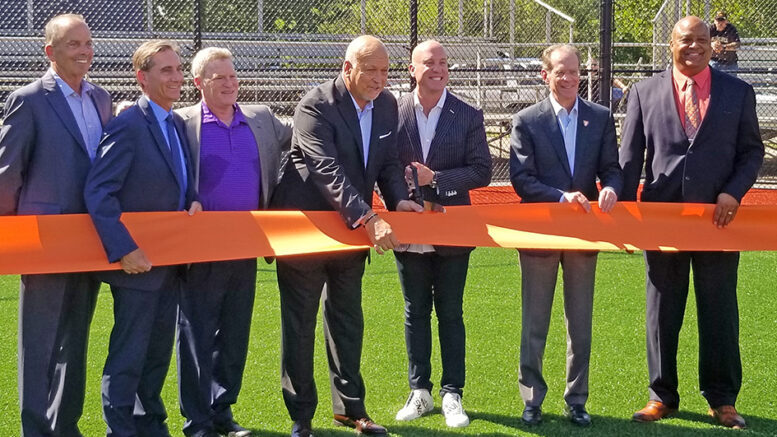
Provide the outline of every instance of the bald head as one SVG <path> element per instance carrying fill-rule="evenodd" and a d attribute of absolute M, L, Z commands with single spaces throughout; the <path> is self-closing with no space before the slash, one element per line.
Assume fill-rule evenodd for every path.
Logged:
<path fill-rule="evenodd" d="M 678 71 L 686 76 L 690 77 L 695 75 L 707 68 L 712 53 L 709 29 L 706 23 L 699 18 L 694 16 L 687 16 L 678 21 L 673 28 L 670 44 L 673 60 L 673 65 Z"/>
<path fill-rule="evenodd" d="M 363 35 L 356 38 L 348 45 L 345 56 L 345 60 L 353 65 L 358 64 L 361 59 L 375 55 L 383 55 L 388 59 L 388 52 L 385 46 L 380 39 L 370 35 Z"/>
<path fill-rule="evenodd" d="M 384 44 L 378 39 L 369 35 L 364 35 L 353 40 L 347 48 L 342 70 L 342 75 L 346 88 L 359 106 L 364 109 L 368 102 L 377 98 L 383 90 L 387 83 L 389 64 L 388 52 Z"/>
<path fill-rule="evenodd" d="M 447 59 L 447 53 L 442 45 L 438 41 L 434 40 L 426 40 L 415 47 L 412 52 L 411 58 L 412 63 L 421 62 L 425 53 L 432 52 L 442 51 Z"/>
<path fill-rule="evenodd" d="M 416 46 L 412 52 L 409 70 L 417 85 L 416 92 L 424 108 L 433 106 L 438 102 L 448 82 L 449 77 L 447 53 L 443 47 L 438 41 L 432 40 L 427 40 Z"/>

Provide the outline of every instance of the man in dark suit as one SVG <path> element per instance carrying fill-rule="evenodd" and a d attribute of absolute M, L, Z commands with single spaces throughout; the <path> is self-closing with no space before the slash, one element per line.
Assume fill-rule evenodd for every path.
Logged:
<path fill-rule="evenodd" d="M 674 67 L 637 84 L 630 94 L 626 119 L 623 127 L 620 161 L 624 171 L 623 200 L 635 200 L 643 165 L 646 177 L 640 200 L 650 202 L 690 202 L 715 204 L 713 225 L 723 229 L 734 220 L 741 199 L 755 181 L 764 155 L 755 108 L 755 95 L 751 86 L 736 78 L 708 67 L 711 51 L 709 29 L 698 17 L 684 17 L 674 27 L 670 44 Z M 676 356 L 679 332 L 682 325 L 688 291 L 690 266 L 693 272 L 699 327 L 699 357 L 700 389 L 710 406 L 709 413 L 726 427 L 744 428 L 745 422 L 734 407 L 741 384 L 741 365 L 738 342 L 737 275 L 739 252 L 690 252 L 666 253 L 646 250 L 647 336 L 647 353 L 650 381 L 650 403 L 632 416 L 635 421 L 654 421 L 675 413 L 679 406 Z"/>
<path fill-rule="evenodd" d="M 408 177 L 412 178 L 411 166 L 415 168 L 424 200 L 441 205 L 470 205 L 469 190 L 488 185 L 491 178 L 491 158 L 487 143 L 482 112 L 459 99 L 447 91 L 448 67 L 446 51 L 439 42 L 432 40 L 419 44 L 413 51 L 409 69 L 417 84 L 417 88 L 399 100 L 398 155 Z M 460 399 L 465 381 L 465 330 L 462 314 L 462 304 L 471 247 L 411 245 L 406 250 L 394 249 L 405 302 L 405 336 L 408 359 L 408 378 L 411 392 L 405 405 L 397 414 L 396 420 L 413 420 L 433 409 L 431 374 L 431 312 L 433 305 L 437 314 L 442 362 L 441 388 L 442 410 L 449 427 L 464 427 L 470 423 Z"/>
<path fill-rule="evenodd" d="M 181 293 L 178 322 L 179 332 L 177 343 L 179 370 L 179 387 L 181 411 L 186 418 L 184 433 L 188 436 L 203 437 L 223 435 L 242 437 L 251 435 L 251 431 L 237 424 L 230 410 L 239 395 L 247 355 L 256 281 L 256 258 L 240 260 L 191 264 Z M 237 105 L 239 84 L 230 50 L 210 47 L 199 51 L 192 61 L 192 74 L 195 86 L 201 91 L 202 102 L 177 111 L 184 119 L 195 183 L 204 210 L 213 211 L 257 210 L 266 208 L 277 183 L 282 149 L 288 149 L 292 131 L 291 127 L 277 119 L 266 105 Z"/>
<path fill-rule="evenodd" d="M 107 92 L 84 79 L 94 55 L 90 31 L 82 15 L 66 14 L 52 18 L 45 27 L 45 51 L 51 66 L 43 77 L 11 94 L 4 108 L 4 118 L 0 133 L 0 215 L 66 214 L 85 213 L 83 187 L 105 125 L 111 118 L 111 100 Z M 19 394 L 21 411 L 22 435 L 27 437 L 47 435 L 79 436 L 78 422 L 83 410 L 88 335 L 100 283 L 91 273 L 22 275 L 20 288 L 19 329 Z"/>
<path fill-rule="evenodd" d="M 174 102 L 179 99 L 183 77 L 177 45 L 173 41 L 154 40 L 142 44 L 133 55 L 133 66 L 143 94 L 136 104 L 123 112 L 108 125 L 99 149 L 98 158 L 88 176 L 84 194 L 88 210 L 110 262 L 120 262 L 121 270 L 102 273 L 100 279 L 110 284 L 114 302 L 114 323 L 102 380 L 103 414 L 108 426 L 108 436 L 167 436 L 166 412 L 160 395 L 172 353 L 179 286 L 178 266 L 154 267 L 120 220 L 122 212 L 145 211 L 180 211 L 188 208 L 190 215 L 202 209 L 195 199 L 195 189 L 188 162 L 188 149 L 183 122 L 171 109 Z"/>
<path fill-rule="evenodd" d="M 523 202 L 570 202 L 588 214 L 591 210 L 590 202 L 597 200 L 601 211 L 607 213 L 613 208 L 622 186 L 622 174 L 619 166 L 613 117 L 608 109 L 577 97 L 580 60 L 579 52 L 571 45 L 560 44 L 549 47 L 542 54 L 542 77 L 549 87 L 550 95 L 547 99 L 521 111 L 514 116 L 511 140 L 510 175 L 513 186 Z M 593 299 L 597 252 L 585 251 L 521 250 L 519 254 L 522 273 L 522 325 L 519 382 L 521 395 L 526 405 L 521 419 L 530 426 L 541 422 L 541 406 L 547 392 L 547 385 L 542 375 L 542 364 L 559 264 L 563 267 L 564 309 L 567 331 L 567 381 L 564 396 L 567 406 L 565 413 L 572 423 L 581 426 L 590 425 L 591 419 L 584 406 L 587 400 Z M 597 191 L 597 176 L 603 188 Z"/>
<path fill-rule="evenodd" d="M 301 101 L 295 111 L 291 154 L 272 202 L 272 207 L 305 210 L 333 210 L 339 213 L 345 225 L 351 229 L 363 227 L 379 255 L 399 244 L 389 224 L 371 209 L 373 190 L 376 181 L 388 209 L 421 211 L 421 207 L 409 200 L 396 149 L 397 110 L 396 99 L 385 89 L 389 66 L 388 51 L 379 39 L 364 35 L 353 40 L 348 47 L 340 76 L 311 90 Z M 317 401 L 316 389 L 313 377 L 313 352 L 317 310 L 323 294 L 324 335 L 326 339 L 334 417 L 337 423 L 367 434 L 385 434 L 386 430 L 369 419 L 364 402 L 365 390 L 360 370 L 363 329 L 363 316 L 361 306 L 361 281 L 368 252 L 362 250 L 331 254 L 320 254 L 278 258 L 277 271 L 281 302 L 282 336 L 282 383 L 284 400 L 293 422 L 292 436 L 309 436 Z"/>

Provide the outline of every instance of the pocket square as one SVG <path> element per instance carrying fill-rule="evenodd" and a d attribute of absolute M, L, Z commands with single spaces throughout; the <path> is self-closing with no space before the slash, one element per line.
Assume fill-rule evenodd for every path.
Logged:
<path fill-rule="evenodd" d="M 383 139 L 391 135 L 392 131 L 390 131 L 387 133 L 379 136 L 379 139 Z"/>

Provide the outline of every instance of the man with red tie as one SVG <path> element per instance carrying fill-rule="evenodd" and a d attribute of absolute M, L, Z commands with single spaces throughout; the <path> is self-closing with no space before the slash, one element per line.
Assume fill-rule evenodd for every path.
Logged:
<path fill-rule="evenodd" d="M 627 115 L 622 131 L 620 162 L 624 172 L 623 201 L 635 200 L 643 165 L 646 170 L 641 202 L 687 202 L 715 204 L 712 224 L 722 231 L 733 221 L 742 198 L 755 181 L 763 159 L 764 149 L 759 132 L 753 87 L 741 80 L 708 67 L 712 51 L 709 30 L 699 17 L 688 16 L 674 25 L 670 47 L 673 57 L 673 67 L 635 85 L 629 96 Z M 734 407 L 741 384 L 741 364 L 738 341 L 737 276 L 739 252 L 687 252 L 665 253 L 646 250 L 646 298 L 647 349 L 650 400 L 646 407 L 634 414 L 633 419 L 639 422 L 655 421 L 675 413 L 679 406 L 677 363 L 678 336 L 682 325 L 689 285 L 689 274 L 692 265 L 699 327 L 699 381 L 701 392 L 709 404 L 709 412 L 721 425 L 734 428 L 745 428 L 745 422 Z"/>

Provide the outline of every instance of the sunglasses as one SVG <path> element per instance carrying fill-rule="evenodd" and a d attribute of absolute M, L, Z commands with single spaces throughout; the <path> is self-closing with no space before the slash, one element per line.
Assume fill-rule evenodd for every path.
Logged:
<path fill-rule="evenodd" d="M 726 21 L 727 18 L 725 17 L 719 17 L 714 20 L 718 21 Z"/>

